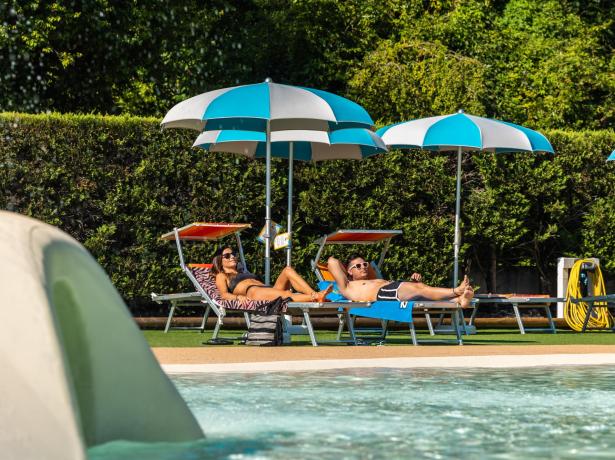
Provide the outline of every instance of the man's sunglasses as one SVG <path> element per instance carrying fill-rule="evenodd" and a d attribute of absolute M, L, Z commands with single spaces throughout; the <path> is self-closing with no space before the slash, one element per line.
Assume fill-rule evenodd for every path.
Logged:
<path fill-rule="evenodd" d="M 359 269 L 363 268 L 367 268 L 369 264 L 367 263 L 369 262 L 362 262 L 360 263 L 356 263 L 351 266 L 350 266 L 348 270 L 351 270 L 355 268 Z"/>
<path fill-rule="evenodd" d="M 226 259 L 235 258 L 236 256 L 234 252 L 228 252 L 230 253 L 226 253 L 222 254 L 222 257 Z"/>

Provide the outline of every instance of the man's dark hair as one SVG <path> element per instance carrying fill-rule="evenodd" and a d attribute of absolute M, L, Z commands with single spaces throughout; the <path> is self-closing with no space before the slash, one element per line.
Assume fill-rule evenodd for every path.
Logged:
<path fill-rule="evenodd" d="M 354 253 L 349 257 L 347 259 L 345 265 L 347 269 L 348 269 L 351 262 L 356 259 L 361 258 L 365 260 L 362 254 Z"/>

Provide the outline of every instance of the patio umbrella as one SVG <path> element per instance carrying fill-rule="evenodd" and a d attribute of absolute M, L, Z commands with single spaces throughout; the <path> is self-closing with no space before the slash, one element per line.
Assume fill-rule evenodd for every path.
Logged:
<path fill-rule="evenodd" d="M 283 130 L 306 130 L 329 131 L 346 128 L 372 128 L 374 123 L 368 113 L 359 105 L 347 99 L 324 91 L 308 88 L 277 84 L 268 79 L 262 83 L 227 88 L 210 91 L 186 100 L 174 106 L 165 116 L 161 123 L 162 128 L 185 128 L 200 131 L 223 130 L 237 130 L 260 131 L 265 133 L 266 183 L 265 228 L 265 282 L 270 282 L 271 178 L 271 163 L 270 138 L 272 132 Z"/>
<path fill-rule="evenodd" d="M 380 137 L 370 130 L 359 128 L 351 128 L 331 132 L 296 130 L 277 131 L 271 133 L 271 156 L 289 159 L 287 230 L 290 237 L 292 233 L 293 160 L 312 161 L 318 161 L 344 159 L 355 159 L 359 160 L 375 154 L 386 152 L 387 148 Z M 205 131 L 194 142 L 193 147 L 198 147 L 211 152 L 222 152 L 235 153 L 252 158 L 261 158 L 266 156 L 266 134 L 261 132 L 234 130 L 220 130 L 216 131 Z M 287 249 L 287 265 L 291 265 L 292 238 L 289 238 L 289 245 Z"/>
<path fill-rule="evenodd" d="M 454 246 L 454 263 L 453 286 L 458 283 L 458 259 L 460 244 L 459 219 L 460 218 L 461 166 L 462 152 L 475 150 L 497 152 L 545 152 L 554 153 L 553 148 L 545 136 L 533 130 L 507 122 L 469 115 L 460 111 L 454 114 L 419 119 L 387 126 L 377 131 L 387 146 L 391 148 L 418 148 L 436 151 L 457 151 L 457 171 L 455 229 Z"/>
<path fill-rule="evenodd" d="M 615 161 L 615 150 L 614 150 L 607 159 L 607 161 Z"/>

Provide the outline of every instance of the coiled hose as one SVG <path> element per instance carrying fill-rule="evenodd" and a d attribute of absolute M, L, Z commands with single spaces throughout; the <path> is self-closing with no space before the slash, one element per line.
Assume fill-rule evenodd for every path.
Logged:
<path fill-rule="evenodd" d="M 575 331 L 581 331 L 588 309 L 588 304 L 585 302 L 573 303 L 571 299 L 582 297 L 581 284 L 581 270 L 583 263 L 594 263 L 589 259 L 582 259 L 575 262 L 570 272 L 564 311 L 564 318 L 571 329 Z M 595 302 L 592 314 L 588 320 L 587 328 L 611 328 L 613 324 L 613 318 L 610 313 L 605 302 Z M 593 296 L 601 296 L 606 294 L 604 282 L 600 267 L 596 265 L 593 278 Z"/>

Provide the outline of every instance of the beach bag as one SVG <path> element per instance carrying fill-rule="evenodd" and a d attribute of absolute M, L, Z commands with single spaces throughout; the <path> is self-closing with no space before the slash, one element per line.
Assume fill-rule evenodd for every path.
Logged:
<path fill-rule="evenodd" d="M 250 325 L 246 337 L 245 344 L 253 346 L 277 346 L 282 344 L 283 340 L 283 334 L 282 317 L 278 314 L 268 315 L 252 314 L 250 317 Z"/>

